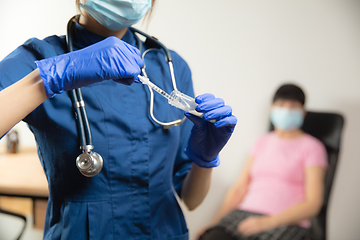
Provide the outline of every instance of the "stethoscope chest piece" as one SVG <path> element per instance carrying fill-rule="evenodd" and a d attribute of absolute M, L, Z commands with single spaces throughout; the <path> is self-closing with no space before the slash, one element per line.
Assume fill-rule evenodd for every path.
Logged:
<path fill-rule="evenodd" d="M 100 154 L 91 151 L 89 152 L 84 152 L 77 157 L 76 162 L 77 167 L 84 176 L 88 177 L 92 177 L 98 174 L 101 170 L 103 166 L 103 159 Z"/>

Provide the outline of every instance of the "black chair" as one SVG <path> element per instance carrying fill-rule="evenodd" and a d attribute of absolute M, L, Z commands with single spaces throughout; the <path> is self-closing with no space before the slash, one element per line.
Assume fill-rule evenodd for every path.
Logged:
<path fill-rule="evenodd" d="M 19 218 L 23 220 L 24 221 L 24 225 L 20 233 L 16 239 L 19 240 L 20 240 L 21 237 L 25 230 L 26 224 L 26 217 L 22 215 L 11 212 L 1 209 L 0 210 L 0 214 L 3 214 Z"/>
<path fill-rule="evenodd" d="M 328 161 L 329 167 L 325 179 L 325 183 L 324 200 L 323 205 L 318 215 L 311 219 L 311 240 L 326 240 L 326 227 L 327 209 L 332 186 L 337 166 L 340 147 L 340 142 L 342 129 L 344 124 L 344 119 L 340 114 L 332 113 L 308 112 L 304 120 L 304 123 L 302 127 L 303 131 L 319 139 L 325 146 L 327 151 L 328 157 Z M 274 129 L 271 124 L 270 130 Z"/>

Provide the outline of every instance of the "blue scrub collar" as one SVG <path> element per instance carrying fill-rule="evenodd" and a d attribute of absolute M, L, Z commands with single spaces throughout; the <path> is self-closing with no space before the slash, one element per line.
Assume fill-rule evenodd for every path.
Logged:
<path fill-rule="evenodd" d="M 74 50 L 82 49 L 83 48 L 103 40 L 106 38 L 91 32 L 83 27 L 78 23 L 76 23 L 73 39 L 75 40 L 73 42 L 74 46 Z M 137 46 L 136 45 L 136 41 L 133 33 L 128 29 L 127 31 L 121 40 L 122 40 L 135 47 L 139 47 Z"/>

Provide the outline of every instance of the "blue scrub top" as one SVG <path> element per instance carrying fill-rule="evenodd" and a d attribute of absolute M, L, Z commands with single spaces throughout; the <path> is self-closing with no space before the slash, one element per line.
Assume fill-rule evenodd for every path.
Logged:
<path fill-rule="evenodd" d="M 182 212 L 174 195 L 173 188 L 180 195 L 182 183 L 192 164 L 183 151 L 188 141 L 192 125 L 188 119 L 182 125 L 165 130 L 151 119 L 149 112 L 149 91 L 145 85 L 135 83 L 129 87 L 110 80 L 81 88 L 92 132 L 95 151 L 102 155 L 104 162 L 103 170 L 94 178 L 87 178 L 80 173 L 75 164 L 76 157 L 80 154 L 79 139 L 72 104 L 67 92 L 47 100 L 25 118 L 36 139 L 39 157 L 48 180 L 50 192 L 43 239 L 95 239 L 127 239 L 166 239 L 179 240 L 188 239 L 188 232 Z M 7 87 L 27 75 L 37 67 L 33 61 L 65 53 L 67 48 L 64 36 L 51 36 L 42 40 L 31 38 L 0 62 L 0 89 Z M 173 90 L 168 66 L 161 53 L 155 51 L 146 55 L 146 63 L 148 76 L 154 83 L 169 93 Z M 178 89 L 188 95 L 194 96 L 190 69 L 184 60 L 175 52 L 171 52 L 173 60 Z M 161 121 L 170 121 L 184 117 L 183 112 L 169 105 L 166 99 L 155 93 L 154 114 Z M 103 37 L 96 35 L 77 25 L 74 37 L 74 50 L 79 49 L 100 41 Z M 133 33 L 128 30 L 122 40 L 134 46 L 136 45 Z"/>

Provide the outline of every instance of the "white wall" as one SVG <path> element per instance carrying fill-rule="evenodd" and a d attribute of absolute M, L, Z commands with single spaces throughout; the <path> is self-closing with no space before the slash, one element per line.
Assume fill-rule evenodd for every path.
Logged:
<path fill-rule="evenodd" d="M 360 139 L 360 1 L 352 0 L 275 0 L 271 1 L 249 0 L 197 0 L 158 0 L 157 6 L 147 32 L 157 37 L 169 47 L 178 51 L 188 62 L 193 72 L 195 90 L 197 94 L 210 92 L 222 98 L 234 108 L 234 113 L 238 118 L 238 125 L 230 142 L 221 154 L 222 165 L 214 171 L 213 183 L 209 195 L 201 206 L 193 212 L 185 212 L 191 235 L 213 216 L 226 191 L 235 179 L 254 140 L 267 129 L 268 119 L 268 107 L 273 93 L 280 84 L 290 80 L 303 87 L 307 95 L 307 107 L 311 110 L 339 112 L 343 114 L 346 120 L 342 143 L 341 156 L 329 210 L 329 240 L 350 240 L 359 239 L 360 231 L 358 224 L 360 220 L 360 191 L 357 186 L 360 181 Z M 0 47 L 0 59 L 28 38 L 34 36 L 41 38 L 51 34 L 64 34 L 67 20 L 75 13 L 74 0 L 47 0 L 28 1 L 24 0 L 12 1 L 0 1 Z M 140 28 L 146 29 L 145 25 L 139 24 Z"/>

